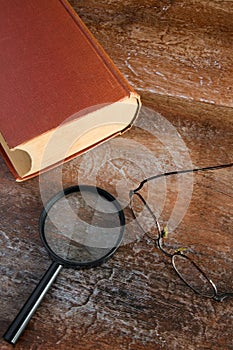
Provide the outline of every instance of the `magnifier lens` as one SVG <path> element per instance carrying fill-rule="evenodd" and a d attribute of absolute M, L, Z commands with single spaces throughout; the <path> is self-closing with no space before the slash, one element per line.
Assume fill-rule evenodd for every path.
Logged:
<path fill-rule="evenodd" d="M 71 264 L 84 265 L 94 263 L 100 259 L 102 259 L 108 255 L 114 247 L 118 246 L 121 235 L 122 228 L 115 202 L 109 198 L 103 197 L 97 189 L 90 191 L 85 189 L 83 192 L 81 188 L 79 192 L 68 193 L 54 203 L 47 213 L 44 223 L 43 236 L 45 245 L 55 259 L 64 260 L 64 263 Z"/>

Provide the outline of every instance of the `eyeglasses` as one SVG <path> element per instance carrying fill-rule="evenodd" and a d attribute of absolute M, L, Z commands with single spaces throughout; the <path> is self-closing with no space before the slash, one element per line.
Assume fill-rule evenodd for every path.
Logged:
<path fill-rule="evenodd" d="M 130 207 L 134 217 L 145 234 L 149 233 L 149 227 L 152 227 L 152 237 L 160 251 L 171 259 L 171 263 L 176 273 L 184 283 L 196 293 L 204 297 L 211 298 L 217 301 L 222 301 L 229 297 L 233 297 L 233 292 L 219 293 L 215 284 L 206 274 L 189 256 L 184 253 L 186 249 L 180 248 L 171 253 L 164 246 L 164 241 L 168 235 L 168 231 L 166 227 L 161 229 L 159 222 L 151 207 L 139 192 L 141 190 L 145 183 L 157 178 L 162 177 L 185 173 L 220 169 L 233 166 L 233 163 L 217 166 L 170 172 L 157 175 L 151 177 L 143 180 L 136 189 L 130 191 L 129 195 L 130 199 Z"/>

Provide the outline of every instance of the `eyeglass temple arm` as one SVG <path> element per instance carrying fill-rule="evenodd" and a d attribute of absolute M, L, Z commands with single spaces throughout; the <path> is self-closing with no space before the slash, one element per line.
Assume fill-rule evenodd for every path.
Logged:
<path fill-rule="evenodd" d="M 135 189 L 129 192 L 133 193 L 138 192 L 143 186 L 146 182 L 162 177 L 167 177 L 167 176 L 183 174 L 188 173 L 192 173 L 210 170 L 217 170 L 225 168 L 232 167 L 233 165 L 233 163 L 229 163 L 227 164 L 223 164 L 212 166 L 205 167 L 199 168 L 186 169 L 182 170 L 177 170 L 169 172 L 167 172 L 155 175 L 147 178 L 140 182 L 139 186 Z"/>

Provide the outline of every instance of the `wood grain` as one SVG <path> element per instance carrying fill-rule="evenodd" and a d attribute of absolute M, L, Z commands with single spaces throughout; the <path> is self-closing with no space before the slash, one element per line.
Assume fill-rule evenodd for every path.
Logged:
<path fill-rule="evenodd" d="M 180 281 L 171 267 L 170 261 L 157 250 L 151 238 L 144 235 L 134 220 L 128 207 L 128 191 L 139 184 L 143 178 L 161 172 L 187 168 L 229 163 L 233 161 L 233 117 L 231 92 L 232 82 L 232 25 L 233 1 L 190 1 L 188 6 L 186 1 L 103 0 L 95 1 L 72 0 L 71 3 L 131 83 L 142 95 L 143 107 L 140 115 L 133 128 L 121 137 L 116 138 L 78 158 L 37 178 L 19 184 L 15 182 L 4 162 L 0 158 L 0 238 L 1 244 L 0 263 L 0 332 L 3 333 L 50 264 L 50 260 L 40 241 L 38 230 L 38 219 L 44 202 L 59 190 L 61 183 L 65 187 L 79 183 L 97 184 L 115 195 L 123 206 L 127 220 L 124 242 L 112 259 L 96 269 L 63 270 L 38 309 L 16 346 L 15 350 L 64 350 L 68 349 L 93 350 L 122 350 L 195 349 L 228 350 L 232 349 L 233 320 L 232 316 L 233 298 L 220 303 L 202 298 L 191 291 Z M 171 218 L 171 211 L 180 192 L 181 204 L 173 218 L 176 225 L 166 243 L 169 248 L 188 247 L 188 253 L 203 267 L 221 290 L 233 290 L 232 251 L 233 247 L 232 232 L 233 204 L 232 199 L 232 167 L 213 173 L 199 175 L 192 178 L 180 178 L 180 182 L 175 181 L 161 181 L 152 186 L 147 185 L 145 194 L 159 212 L 163 224 Z M 7 350 L 13 348 L 1 339 L 0 350 Z"/>

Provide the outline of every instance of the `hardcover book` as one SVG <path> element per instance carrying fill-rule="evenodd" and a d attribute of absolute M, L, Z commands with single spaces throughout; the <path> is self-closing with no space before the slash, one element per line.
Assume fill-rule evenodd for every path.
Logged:
<path fill-rule="evenodd" d="M 10 169 L 19 181 L 27 179 L 51 167 L 80 154 L 112 137 L 120 134 L 130 128 L 140 109 L 140 99 L 138 95 L 129 85 L 100 45 L 89 31 L 82 21 L 66 0 L 9 0 L 0 2 L 0 150 Z M 53 140 L 50 152 L 46 152 L 51 139 Z"/>

